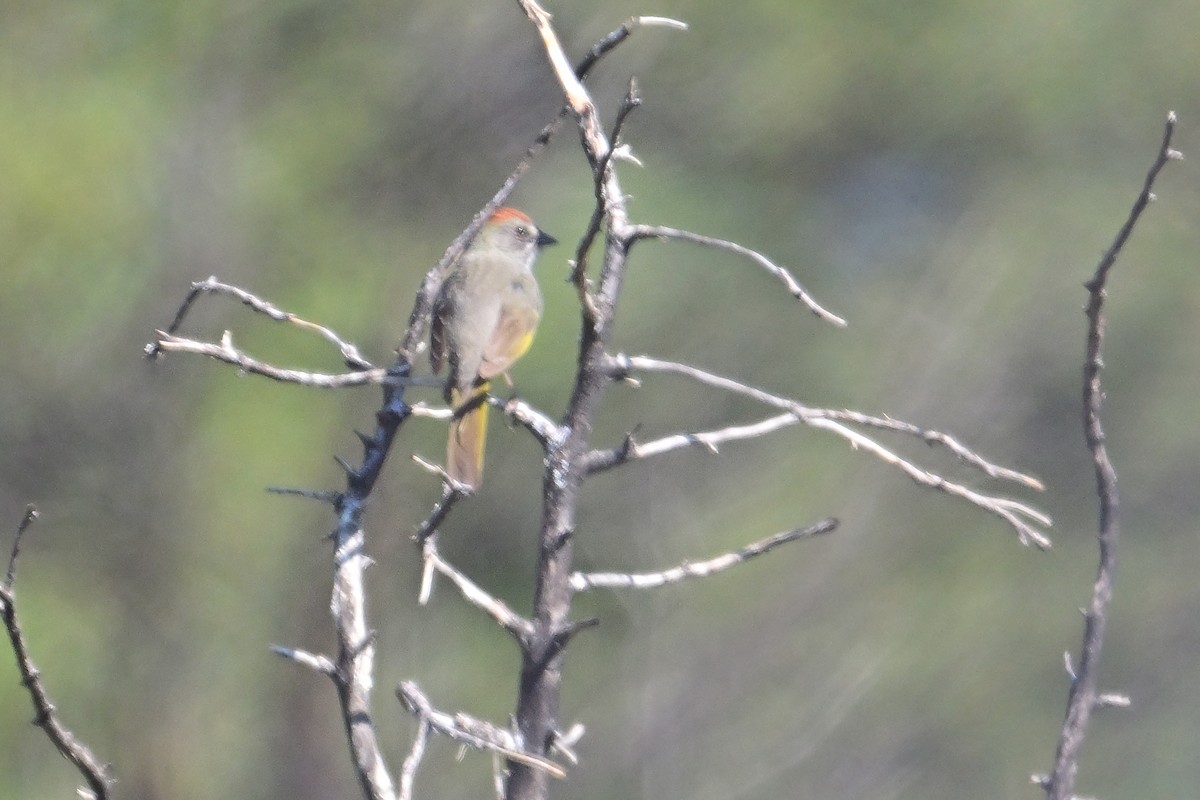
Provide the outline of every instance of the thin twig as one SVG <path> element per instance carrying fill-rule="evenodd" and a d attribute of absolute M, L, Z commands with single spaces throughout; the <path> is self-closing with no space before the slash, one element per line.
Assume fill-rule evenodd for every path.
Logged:
<path fill-rule="evenodd" d="M 1038 491 L 1046 489 L 1044 483 L 1035 476 L 992 463 L 968 448 L 955 438 L 943 432 L 918 426 L 887 416 L 874 416 L 846 409 L 820 409 L 818 413 L 827 418 L 905 434 L 920 439 L 930 446 L 938 445 L 947 449 L 964 463 L 993 479 L 1017 483 Z"/>
<path fill-rule="evenodd" d="M 0 613 L 21 677 L 21 684 L 27 689 L 35 714 L 33 723 L 42 729 L 59 753 L 74 765 L 82 776 L 88 787 L 78 789 L 80 796 L 105 800 L 110 797 L 115 780 L 108 765 L 104 763 L 62 723 L 44 685 L 41 673 L 32 661 L 17 615 L 13 588 L 20 540 L 38 514 L 36 508 L 30 504 L 19 524 L 5 582 L 0 588 Z"/>
<path fill-rule="evenodd" d="M 335 490 L 316 490 L 293 487 L 282 487 L 270 486 L 265 490 L 272 494 L 299 497 L 313 500 L 336 507 L 342 501 L 343 493 Z"/>
<path fill-rule="evenodd" d="M 417 402 L 412 405 L 411 409 L 412 415 L 425 418 L 439 420 L 448 421 L 454 417 L 454 410 L 448 407 L 440 406 L 430 406 L 423 402 Z"/>
<path fill-rule="evenodd" d="M 436 544 L 436 536 L 428 536 L 423 540 L 422 549 L 423 557 L 427 570 L 433 570 L 447 577 L 456 587 L 465 599 L 488 614 L 496 623 L 522 643 L 526 642 L 533 634 L 533 623 L 512 611 L 504 602 L 491 595 L 442 558 Z"/>
<path fill-rule="evenodd" d="M 515 397 L 507 400 L 489 396 L 488 402 L 502 410 L 508 419 L 526 429 L 540 444 L 543 450 L 548 450 L 561 442 L 563 435 L 562 428 L 546 414 L 525 401 Z"/>
<path fill-rule="evenodd" d="M 631 35 L 637 27 L 666 27 L 681 31 L 688 31 L 688 25 L 682 21 L 670 18 L 655 16 L 642 16 L 632 16 L 619 27 L 592 46 L 576 66 L 575 72 L 578 77 L 582 81 L 601 57 L 609 52 Z M 570 109 L 564 108 L 564 116 Z"/>
<path fill-rule="evenodd" d="M 21 544 L 26 532 L 40 514 L 34 505 L 29 504 L 17 528 L 8 564 L 4 586 L 11 590 L 15 580 L 17 562 L 19 557 Z"/>
<path fill-rule="evenodd" d="M 203 281 L 194 283 L 165 334 L 172 335 L 178 331 L 188 313 L 198 297 L 203 294 L 221 294 L 235 298 L 256 312 L 263 314 L 276 321 L 287 323 L 316 333 L 337 347 L 345 363 L 353 369 L 372 369 L 373 365 L 361 356 L 356 346 L 342 338 L 329 328 L 306 320 L 295 314 L 278 308 L 271 303 L 241 288 L 221 282 L 214 275 Z M 162 332 L 158 332 L 159 341 L 146 345 L 145 354 L 149 357 L 155 357 L 168 348 L 163 347 Z"/>
<path fill-rule="evenodd" d="M 631 77 L 622 103 L 618 110 L 611 137 L 612 145 L 600 157 L 593 171 L 593 189 L 596 202 L 590 219 L 577 245 L 569 280 L 574 285 L 580 304 L 585 324 L 594 329 L 599 319 L 600 310 L 591 291 L 591 283 L 587 276 L 590 250 L 600 232 L 606 216 L 607 205 L 605 201 L 605 194 L 612 167 L 612 162 L 619 152 L 628 153 L 628 148 L 617 143 L 628 116 L 642 104 L 636 80 Z M 627 154 L 626 159 L 636 161 Z"/>
<path fill-rule="evenodd" d="M 411 456 L 412 461 L 425 470 L 437 475 L 443 480 L 445 491 L 449 491 L 461 496 L 466 496 L 472 494 L 474 490 L 472 486 L 459 481 L 450 475 L 444 467 L 415 454 Z"/>
<path fill-rule="evenodd" d="M 699 447 L 712 454 L 718 454 L 723 443 L 761 437 L 786 427 L 803 423 L 802 419 L 790 412 L 768 417 L 758 422 L 742 425 L 732 425 L 706 431 L 673 434 L 645 442 L 636 441 L 633 433 L 627 434 L 621 445 L 605 450 L 595 450 L 587 454 L 584 465 L 589 475 L 609 470 L 630 461 L 642 460 L 676 450 L 691 447 Z"/>
<path fill-rule="evenodd" d="M 335 374 L 313 372 L 277 367 L 252 357 L 234 346 L 231 333 L 226 330 L 219 344 L 181 337 L 162 331 L 156 331 L 157 341 L 153 346 L 156 353 L 167 352 L 185 352 L 206 356 L 236 366 L 242 372 L 259 375 L 281 382 L 321 388 L 341 388 L 353 386 L 376 385 L 386 382 L 389 376 L 389 370 L 377 367 Z"/>
<path fill-rule="evenodd" d="M 1099 502 L 1099 520 L 1098 527 L 1099 563 L 1091 602 L 1086 614 L 1079 666 L 1072 680 L 1066 715 L 1057 747 L 1053 771 L 1044 784 L 1049 800 L 1070 800 L 1073 796 L 1079 756 L 1092 712 L 1098 705 L 1097 668 L 1102 649 L 1108 611 L 1111 603 L 1119 532 L 1117 475 L 1108 454 L 1101 419 L 1103 396 L 1100 378 L 1105 327 L 1104 306 L 1107 277 L 1143 212 L 1154 198 L 1153 187 L 1158 175 L 1168 162 L 1183 157 L 1171 147 L 1176 121 L 1175 112 L 1169 112 L 1159 150 L 1128 216 L 1112 244 L 1102 257 L 1093 276 L 1085 285 L 1089 295 L 1086 313 L 1088 321 L 1082 392 L 1085 439 L 1093 459 Z"/>
<path fill-rule="evenodd" d="M 424 756 L 429 734 L 431 730 L 431 726 L 428 720 L 420 718 L 418 724 L 418 730 L 409 753 L 403 762 L 400 775 L 398 800 L 411 800 L 415 781 L 416 772 Z"/>
<path fill-rule="evenodd" d="M 513 732 L 461 712 L 452 714 L 434 709 L 426 696 L 413 682 L 406 681 L 397 686 L 396 694 L 406 709 L 420 720 L 428 724 L 433 731 L 473 748 L 499 753 L 510 760 L 541 771 L 555 778 L 563 779 L 567 776 L 564 768 L 553 761 L 537 754 L 523 750 Z"/>
<path fill-rule="evenodd" d="M 444 520 L 455 503 L 467 494 L 463 491 L 457 490 L 452 486 L 450 480 L 443 483 L 443 493 L 441 498 L 429 515 L 418 527 L 413 537 L 418 545 L 423 545 L 426 539 L 435 534 L 438 527 Z M 413 455 L 413 459 L 419 463 L 428 463 L 418 457 Z"/>
<path fill-rule="evenodd" d="M 703 246 L 726 250 L 751 259 L 770 274 L 782 282 L 790 294 L 801 302 L 816 316 L 839 327 L 845 327 L 847 323 L 844 319 L 821 306 L 794 277 L 786 268 L 778 265 L 761 253 L 737 243 L 665 226 L 637 225 L 634 234 L 636 239 L 678 240 Z"/>
<path fill-rule="evenodd" d="M 1015 500 L 982 493 L 923 468 L 900 456 L 873 439 L 847 426 L 844 421 L 861 422 L 865 419 L 881 422 L 883 418 L 857 417 L 854 413 L 809 407 L 795 401 L 692 366 L 653 358 L 620 354 L 609 358 L 610 373 L 615 379 L 631 371 L 657 372 L 681 375 L 704 384 L 747 397 L 766 405 L 787 411 L 809 427 L 827 430 L 846 440 L 853 448 L 866 450 L 881 460 L 901 470 L 917 483 L 963 499 L 1004 520 L 1015 530 L 1022 544 L 1032 544 L 1041 549 L 1050 548 L 1050 540 L 1034 525 L 1046 527 L 1051 524 L 1050 518 L 1035 508 Z M 948 446 L 951 441 L 957 446 L 951 449 L 962 459 L 964 453 L 972 456 L 964 461 L 973 467 L 984 469 L 987 474 L 1015 481 L 1020 474 L 994 465 L 968 450 L 951 437 L 902 423 L 894 426 L 877 425 L 913 435 Z M 621 457 L 619 449 L 595 455 L 595 463 L 602 465 L 608 460 Z M 1021 476 L 1026 486 L 1039 484 L 1033 477 Z"/>
<path fill-rule="evenodd" d="M 732 551 L 701 562 L 686 562 L 663 571 L 644 573 L 615 573 L 611 572 L 591 573 L 574 572 L 571 576 L 571 585 L 575 591 L 580 592 L 595 588 L 624 588 L 647 589 L 681 582 L 690 578 L 706 577 L 724 571 L 790 542 L 822 535 L 834 531 L 838 524 L 836 519 L 828 518 L 810 526 L 782 532 Z"/>
<path fill-rule="evenodd" d="M 269 648 L 277 655 L 328 677 L 338 680 L 337 667 L 333 660 L 327 656 L 299 649 L 289 648 L 278 645 L 273 645 Z"/>

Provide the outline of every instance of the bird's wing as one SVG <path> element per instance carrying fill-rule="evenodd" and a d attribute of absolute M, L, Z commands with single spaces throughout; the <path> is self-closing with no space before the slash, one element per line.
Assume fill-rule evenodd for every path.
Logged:
<path fill-rule="evenodd" d="M 480 379 L 489 379 L 505 371 L 530 348 L 540 315 L 535 308 L 528 306 L 516 306 L 506 305 L 501 309 L 499 321 L 484 349 L 483 359 L 478 372 Z"/>
<path fill-rule="evenodd" d="M 448 361 L 449 353 L 449 347 L 448 334 L 445 327 L 449 316 L 454 312 L 450 307 L 449 294 L 447 284 L 454 279 L 452 275 L 447 277 L 435 298 L 432 311 L 431 326 L 431 339 L 430 358 L 432 371 L 436 374 L 440 372 L 442 365 Z"/>

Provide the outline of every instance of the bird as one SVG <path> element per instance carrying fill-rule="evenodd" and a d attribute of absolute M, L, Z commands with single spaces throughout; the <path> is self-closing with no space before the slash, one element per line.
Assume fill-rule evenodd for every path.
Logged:
<path fill-rule="evenodd" d="M 447 445 L 446 474 L 472 492 L 482 484 L 487 421 L 487 395 L 491 379 L 500 374 L 511 384 L 507 371 L 530 347 L 543 310 L 543 299 L 532 268 L 541 249 L 558 241 L 538 228 L 526 212 L 502 206 L 492 213 L 445 279 L 435 297 L 432 311 L 430 363 L 435 376 L 445 367 L 449 368 L 444 395 L 453 411 Z"/>

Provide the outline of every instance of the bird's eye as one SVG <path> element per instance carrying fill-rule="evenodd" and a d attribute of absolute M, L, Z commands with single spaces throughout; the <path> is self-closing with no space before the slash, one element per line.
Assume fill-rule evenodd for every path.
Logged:
<path fill-rule="evenodd" d="M 524 239 L 529 238 L 530 234 L 528 229 L 524 226 L 517 226 L 515 229 L 515 233 L 519 238 Z"/>

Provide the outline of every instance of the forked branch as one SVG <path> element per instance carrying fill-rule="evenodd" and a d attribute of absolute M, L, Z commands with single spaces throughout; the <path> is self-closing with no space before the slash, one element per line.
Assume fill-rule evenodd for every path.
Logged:
<path fill-rule="evenodd" d="M 423 754 L 428 733 L 435 732 L 467 746 L 495 753 L 512 761 L 559 779 L 567 777 L 564 768 L 552 760 L 524 749 L 518 736 L 514 732 L 462 712 L 450 713 L 437 710 L 414 682 L 406 681 L 397 686 L 396 694 L 405 708 L 418 718 L 420 725 L 414 746 L 404 768 L 405 774 L 414 774 Z"/>
<path fill-rule="evenodd" d="M 168 351 L 187 352 L 212 357 L 248 373 L 296 384 L 332 388 L 368 384 L 381 384 L 384 396 L 373 433 L 358 435 L 363 445 L 363 457 L 357 465 L 341 462 L 346 474 L 346 489 L 340 492 L 296 491 L 291 493 L 324 500 L 336 508 L 337 522 L 331 535 L 335 564 L 331 606 L 338 646 L 337 654 L 326 657 L 280 647 L 275 652 L 335 679 L 352 761 L 365 798 L 389 800 L 397 793 L 376 733 L 371 710 L 375 641 L 367 620 L 364 572 L 370 562 L 365 553 L 366 537 L 363 522 L 366 507 L 401 423 L 414 413 L 405 396 L 407 387 L 423 383 L 412 375 L 412 364 L 424 341 L 433 299 L 444 274 L 458 258 L 489 215 L 509 196 L 534 159 L 542 152 L 566 115 L 566 109 L 535 138 L 524 159 L 425 277 L 415 299 L 409 323 L 393 366 L 385 370 L 374 366 L 330 329 L 306 321 L 244 290 L 224 284 L 214 278 L 194 284 L 170 323 L 144 351 L 151 358 Z M 206 295 L 230 296 L 271 319 L 314 331 L 336 347 L 351 371 L 335 374 L 285 369 L 256 359 L 233 345 L 230 333 L 217 342 L 185 338 L 176 334 L 199 299 Z M 660 18 L 634 17 L 595 45 L 577 68 L 580 78 L 640 26 L 663 24 Z M 507 408 L 512 418 L 543 439 L 551 440 L 554 430 L 534 408 L 516 401 Z M 431 526 L 444 519 L 457 496 L 442 503 Z M 411 775 L 406 764 L 404 791 L 411 793 Z M 421 415 L 437 416 L 424 408 Z"/>
<path fill-rule="evenodd" d="M 966 464 L 992 477 L 1019 483 L 1034 488 L 1041 488 L 1041 482 L 1031 476 L 993 464 L 945 433 L 923 429 L 909 423 L 843 410 L 810 407 L 791 399 L 688 365 L 641 356 L 619 354 L 608 359 L 610 376 L 615 380 L 640 372 L 654 372 L 680 375 L 709 386 L 740 395 L 785 412 L 753 425 L 698 434 L 679 434 L 640 446 L 629 439 L 618 448 L 588 454 L 588 464 L 595 470 L 608 468 L 621 461 L 669 451 L 690 444 L 713 446 L 713 441 L 740 439 L 772 432 L 792 422 L 832 432 L 857 449 L 865 450 L 884 462 L 901 470 L 917 483 L 960 498 L 1002 519 L 1014 529 L 1022 543 L 1045 549 L 1050 547 L 1050 540 L 1037 526 L 1050 526 L 1051 519 L 1039 510 L 1014 499 L 983 493 L 924 468 L 892 451 L 874 439 L 850 427 L 851 423 L 898 432 L 947 448 Z"/>

